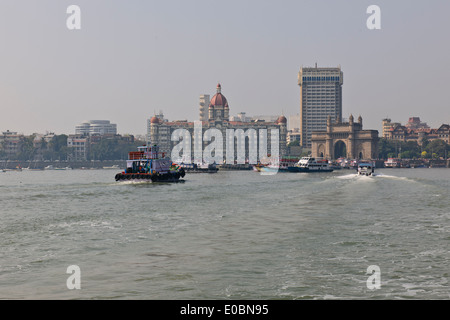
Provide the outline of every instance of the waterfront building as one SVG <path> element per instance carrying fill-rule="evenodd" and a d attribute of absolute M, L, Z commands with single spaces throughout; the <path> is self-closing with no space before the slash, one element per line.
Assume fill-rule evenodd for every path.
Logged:
<path fill-rule="evenodd" d="M 415 141 L 421 146 L 424 140 L 432 141 L 439 139 L 445 141 L 446 143 L 450 143 L 450 139 L 449 124 L 442 124 L 439 128 L 435 129 L 430 128 L 426 129 L 423 128 L 419 129 L 411 129 L 401 125 L 391 129 L 388 134 L 387 139 L 390 140 L 400 141 L 404 142 Z"/>
<path fill-rule="evenodd" d="M 89 120 L 91 121 L 86 121 L 76 126 L 75 130 L 75 134 L 78 135 L 90 136 L 95 135 L 113 134 L 113 135 L 117 134 L 117 125 L 112 123 L 108 120 Z"/>
<path fill-rule="evenodd" d="M 319 68 L 316 63 L 316 67 L 302 67 L 298 75 L 298 84 L 300 87 L 300 118 L 299 125 L 301 136 L 301 145 L 306 148 L 311 148 L 311 142 L 313 131 L 322 131 L 326 130 L 328 117 L 331 117 L 332 121 L 338 120 L 342 119 L 342 96 L 343 74 L 340 67 L 334 68 Z"/>
<path fill-rule="evenodd" d="M 89 158 L 96 160 L 98 155 L 93 153 L 93 148 L 96 144 L 100 143 L 104 140 L 112 140 L 116 143 L 132 143 L 135 141 L 135 137 L 132 135 L 107 134 L 101 135 L 93 135 L 89 136 L 85 135 L 78 135 L 69 135 L 67 139 L 67 146 L 69 149 L 70 160 L 78 161 L 89 160 Z"/>
<path fill-rule="evenodd" d="M 52 132 L 48 132 L 45 134 L 34 133 L 32 136 L 34 136 L 33 143 L 33 147 L 35 151 L 34 154 L 34 160 L 44 160 L 44 152 L 48 150 L 49 146 L 49 144 L 56 135 Z"/>
<path fill-rule="evenodd" d="M 421 145 L 424 140 L 432 141 L 439 139 L 444 141 L 449 144 L 450 142 L 449 124 L 443 124 L 438 128 L 430 128 L 425 122 L 421 122 L 419 117 L 410 117 L 407 124 L 403 125 L 400 123 L 392 123 L 390 119 L 383 119 L 383 138 L 389 140 L 393 140 L 405 142 L 414 141 Z"/>
<path fill-rule="evenodd" d="M 15 156 L 19 151 L 22 139 L 24 138 L 24 134 L 18 134 L 17 132 L 13 132 L 13 131 L 8 130 L 4 132 L 3 131 L 1 136 L 0 137 L 0 149 L 4 154 L 4 155 L 7 159 Z"/>
<path fill-rule="evenodd" d="M 71 152 L 71 160 L 79 161 L 86 160 L 88 155 L 90 141 L 89 136 L 82 134 L 77 134 L 73 135 L 69 135 L 67 139 L 67 146 Z"/>
<path fill-rule="evenodd" d="M 378 154 L 378 130 L 363 130 L 362 117 L 359 116 L 358 121 L 354 122 L 353 115 L 350 115 L 348 122 L 343 122 L 338 119 L 333 122 L 331 116 L 328 116 L 327 123 L 325 131 L 312 132 L 312 147 L 311 151 L 313 157 L 323 157 L 331 160 L 340 158 L 341 157 L 349 159 L 376 159 Z"/>
<path fill-rule="evenodd" d="M 389 137 L 389 133 L 393 127 L 395 129 L 396 127 L 401 126 L 401 123 L 396 122 L 392 122 L 391 119 L 387 118 L 386 118 L 382 120 L 382 136 L 383 138 L 387 138 Z"/>
<path fill-rule="evenodd" d="M 450 144 L 450 125 L 448 124 L 442 124 L 436 131 L 437 139 L 440 139 L 444 141 L 448 144 Z"/>
<path fill-rule="evenodd" d="M 150 144 L 156 144 L 160 147 L 160 151 L 171 156 L 172 148 L 180 142 L 171 140 L 172 135 L 176 129 L 185 129 L 190 133 L 191 139 L 191 154 L 194 155 L 194 140 L 200 141 L 202 146 L 205 146 L 203 139 L 205 131 L 212 128 L 217 129 L 221 132 L 223 139 L 223 150 L 225 159 L 227 129 L 232 129 L 236 130 L 241 129 L 245 132 L 254 128 L 258 133 L 260 129 L 267 129 L 267 153 L 271 154 L 271 129 L 279 129 L 279 154 L 283 156 L 286 152 L 287 120 L 284 116 L 277 117 L 275 121 L 256 120 L 250 121 L 245 117 L 245 113 L 241 113 L 241 119 L 230 119 L 230 109 L 229 104 L 226 98 L 222 93 L 222 88 L 220 84 L 217 84 L 216 93 L 211 99 L 208 108 L 208 116 L 206 120 L 201 121 L 202 131 L 202 136 L 194 136 L 195 123 L 186 120 L 170 121 L 153 116 L 149 121 L 149 126 L 148 131 L 150 135 Z M 249 143 L 245 143 L 245 157 L 249 158 Z M 237 151 L 237 138 L 234 141 L 234 151 Z"/>

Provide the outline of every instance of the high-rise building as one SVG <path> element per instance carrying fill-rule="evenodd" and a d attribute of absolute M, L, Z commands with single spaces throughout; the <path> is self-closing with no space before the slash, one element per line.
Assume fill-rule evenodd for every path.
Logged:
<path fill-rule="evenodd" d="M 204 95 L 200 95 L 199 104 L 199 120 L 202 121 L 208 121 L 208 109 L 210 102 L 210 95 L 206 94 L 202 94 Z"/>
<path fill-rule="evenodd" d="M 311 140 L 312 132 L 317 131 L 325 131 L 327 127 L 327 119 L 329 115 L 333 121 L 342 121 L 342 96 L 343 74 L 340 67 L 334 68 L 318 68 L 316 63 L 316 67 L 302 67 L 298 75 L 298 84 L 301 90 L 300 99 L 300 123 L 301 143 L 302 147 L 311 148 Z"/>

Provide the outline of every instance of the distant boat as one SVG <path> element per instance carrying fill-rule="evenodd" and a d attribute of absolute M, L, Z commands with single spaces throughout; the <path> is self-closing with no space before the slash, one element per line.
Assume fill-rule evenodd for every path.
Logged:
<path fill-rule="evenodd" d="M 399 159 L 393 158 L 388 158 L 388 160 L 384 162 L 384 166 L 387 168 L 399 168 L 401 163 Z"/>
<path fill-rule="evenodd" d="M 104 166 L 103 169 L 119 169 L 119 166 L 117 165 L 114 165 L 110 166 Z"/>
<path fill-rule="evenodd" d="M 45 167 L 44 170 L 72 170 L 72 168 L 68 166 L 66 167 L 61 168 L 55 167 L 53 165 L 49 165 Z"/>
<path fill-rule="evenodd" d="M 307 157 L 302 157 L 295 166 L 292 166 L 288 167 L 288 171 L 291 172 L 332 172 L 333 170 L 329 165 L 329 161 L 321 158 Z"/>
<path fill-rule="evenodd" d="M 369 176 L 374 174 L 374 166 L 372 162 L 361 162 L 358 164 L 357 171 L 358 175 L 362 175 Z"/>

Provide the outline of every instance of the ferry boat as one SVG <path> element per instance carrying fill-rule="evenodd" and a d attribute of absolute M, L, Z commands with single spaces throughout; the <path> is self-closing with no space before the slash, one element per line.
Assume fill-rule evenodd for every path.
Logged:
<path fill-rule="evenodd" d="M 388 158 L 388 160 L 384 162 L 384 166 L 387 168 L 399 168 L 400 166 L 401 161 L 399 159 L 393 158 Z"/>
<path fill-rule="evenodd" d="M 292 166 L 288 167 L 288 171 L 291 172 L 332 172 L 333 170 L 329 165 L 329 161 L 322 158 L 306 157 L 302 157 L 295 166 Z"/>
<path fill-rule="evenodd" d="M 374 166 L 372 162 L 360 162 L 357 167 L 357 173 L 358 175 L 362 175 L 369 176 L 374 174 Z"/>
<path fill-rule="evenodd" d="M 129 153 L 125 171 L 115 174 L 115 181 L 136 181 L 159 182 L 177 182 L 185 176 L 185 170 L 179 166 L 173 163 L 169 157 L 166 157 L 164 153 L 160 154 L 158 146 L 155 145 L 150 147 L 144 146 L 138 147 L 138 151 L 130 152 Z"/>

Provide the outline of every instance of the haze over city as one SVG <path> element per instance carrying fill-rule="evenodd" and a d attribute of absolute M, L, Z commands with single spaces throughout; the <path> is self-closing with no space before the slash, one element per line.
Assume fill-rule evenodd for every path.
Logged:
<path fill-rule="evenodd" d="M 175 1 L 26 1 L 1 1 L 0 6 L 1 69 L 0 76 L 0 131 L 12 130 L 27 134 L 39 132 L 73 133 L 76 125 L 85 120 L 105 118 L 116 124 L 119 133 L 145 134 L 147 119 L 161 110 L 168 119 L 198 120 L 199 94 L 213 94 L 219 81 L 230 105 L 230 115 L 245 112 L 249 115 L 295 115 L 299 113 L 300 103 L 297 75 L 301 66 L 341 67 L 344 75 L 343 94 L 343 117 L 363 115 L 365 128 L 381 130 L 381 120 L 386 117 L 405 123 L 409 117 L 417 116 L 434 128 L 450 121 L 449 104 L 447 96 L 450 68 L 450 45 L 448 41 L 450 2 L 446 1 L 316 1 L 219 1 L 215 0 Z M 381 30 L 370 30 L 366 27 L 367 7 L 376 3 L 381 9 Z M 75 4 L 81 8 L 81 30 L 67 30 L 67 6 Z"/>

